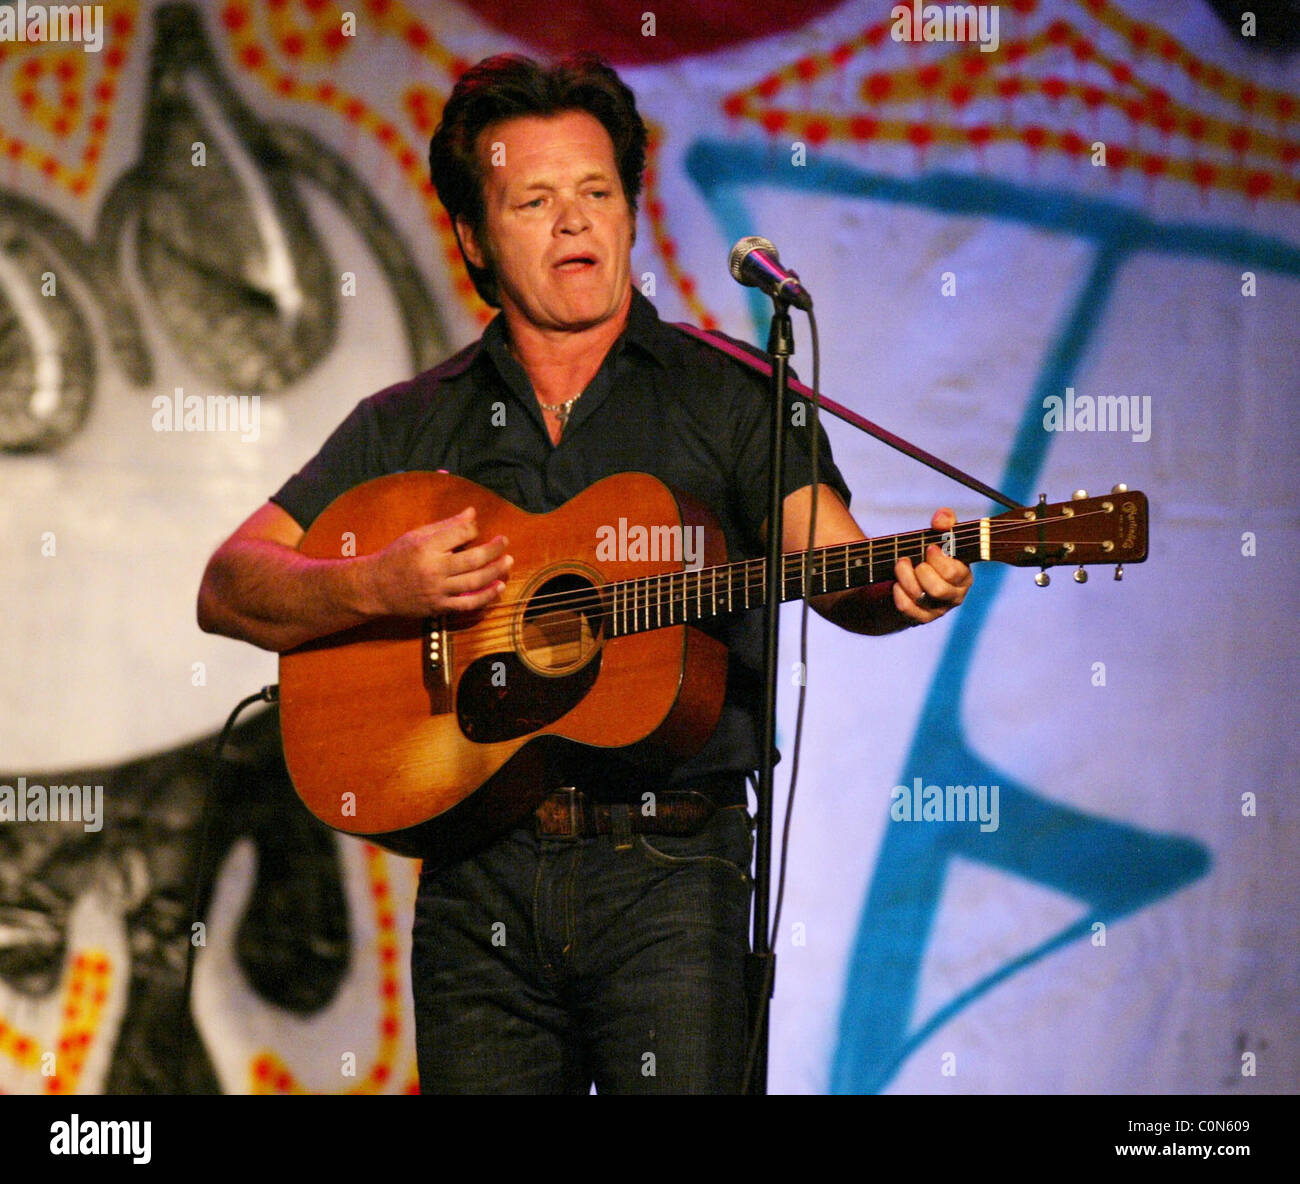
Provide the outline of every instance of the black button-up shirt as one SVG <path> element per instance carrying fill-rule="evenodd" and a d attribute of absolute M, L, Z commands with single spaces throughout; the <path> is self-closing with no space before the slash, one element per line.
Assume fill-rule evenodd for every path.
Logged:
<path fill-rule="evenodd" d="M 405 470 L 445 470 L 480 484 L 531 513 L 555 510 L 597 480 L 620 472 L 644 471 L 710 506 L 726 539 L 729 561 L 760 557 L 768 496 L 769 399 L 766 378 L 659 318 L 654 306 L 634 288 L 627 325 L 575 405 L 560 442 L 553 446 L 528 376 L 506 347 L 503 316 L 496 317 L 476 342 L 437 367 L 364 399 L 323 445 L 319 453 L 271 497 L 305 529 L 332 500 L 365 480 Z M 727 642 L 731 651 L 726 701 L 719 726 L 702 751 L 671 773 L 671 784 L 684 784 L 715 773 L 746 772 L 758 767 L 761 735 L 761 613 L 756 610 L 720 621 L 710 631 Z M 787 494 L 809 484 L 810 410 L 791 397 L 784 486 Z M 820 447 L 820 481 L 850 499 L 823 432 Z"/>

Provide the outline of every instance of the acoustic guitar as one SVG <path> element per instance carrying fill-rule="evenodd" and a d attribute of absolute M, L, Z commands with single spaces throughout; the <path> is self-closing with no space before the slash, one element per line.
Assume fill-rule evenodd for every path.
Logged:
<path fill-rule="evenodd" d="M 706 507 L 644 473 L 625 473 L 601 480 L 552 513 L 532 515 L 468 480 L 444 473 L 408 472 L 374 479 L 340 496 L 315 520 L 298 547 L 303 554 L 324 559 L 378 552 L 408 530 L 476 507 L 480 540 L 506 534 L 514 562 L 502 599 L 472 614 L 380 619 L 306 643 L 280 658 L 280 710 L 285 756 L 294 787 L 310 811 L 327 825 L 404 855 L 444 860 L 466 854 L 523 820 L 556 784 L 553 773 L 573 745 L 615 750 L 649 767 L 677 762 L 700 749 L 717 724 L 728 670 L 726 645 L 697 627 L 702 622 L 762 606 L 766 560 L 727 561 L 722 534 Z M 782 600 L 833 592 L 891 579 L 898 557 L 920 561 L 931 543 L 966 563 L 989 561 L 1042 568 L 1079 564 L 1075 579 L 1086 579 L 1085 564 L 1141 562 L 1147 553 L 1147 500 L 1118 485 L 1109 495 L 1034 506 L 960 524 L 950 531 L 921 530 L 785 555 Z"/>

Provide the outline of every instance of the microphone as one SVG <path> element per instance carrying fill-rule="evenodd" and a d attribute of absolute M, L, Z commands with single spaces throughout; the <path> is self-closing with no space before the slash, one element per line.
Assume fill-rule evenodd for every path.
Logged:
<path fill-rule="evenodd" d="M 749 236 L 738 241 L 732 249 L 729 260 L 729 268 L 732 275 L 741 285 L 758 287 L 779 302 L 807 311 L 812 309 L 812 299 L 800 282 L 796 272 L 781 266 L 776 247 L 768 240 L 759 236 Z"/>

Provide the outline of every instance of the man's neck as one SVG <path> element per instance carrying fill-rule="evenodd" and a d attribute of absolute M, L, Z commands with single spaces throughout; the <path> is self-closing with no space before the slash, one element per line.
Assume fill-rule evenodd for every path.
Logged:
<path fill-rule="evenodd" d="M 503 308 L 508 348 L 527 374 L 539 399 L 544 403 L 555 403 L 570 399 L 581 393 L 599 369 L 610 349 L 626 326 L 631 302 L 630 287 L 622 307 L 608 319 L 587 329 L 575 330 L 551 330 L 534 325 L 509 306 Z"/>

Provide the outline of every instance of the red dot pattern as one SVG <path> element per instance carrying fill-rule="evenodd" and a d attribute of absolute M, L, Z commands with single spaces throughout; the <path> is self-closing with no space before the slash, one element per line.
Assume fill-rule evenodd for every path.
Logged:
<path fill-rule="evenodd" d="M 278 1052 L 266 1048 L 254 1055 L 249 1066 L 249 1089 L 254 1094 L 303 1094 L 315 1092 L 339 1092 L 358 1094 L 383 1092 L 395 1078 L 398 1058 L 405 1050 L 402 1040 L 404 1028 L 396 913 L 391 909 L 392 889 L 388 876 L 389 856 L 373 845 L 364 844 L 369 893 L 374 906 L 377 934 L 373 951 L 379 970 L 379 990 L 380 1013 L 376 1029 L 378 1044 L 372 1063 L 366 1068 L 360 1063 L 361 1051 L 355 1048 L 339 1050 L 339 1065 L 342 1072 L 344 1053 L 352 1053 L 355 1076 L 342 1077 L 343 1083 L 355 1082 L 338 1091 L 312 1091 L 301 1082 Z"/>
<path fill-rule="evenodd" d="M 870 113 L 802 109 L 780 101 L 797 85 L 805 93 L 816 80 L 843 74 L 890 41 L 891 19 L 881 19 L 826 53 L 802 56 L 721 100 L 728 119 L 755 123 L 767 136 L 804 140 L 815 149 L 841 142 L 861 147 L 872 142 L 909 144 L 923 154 L 939 148 L 980 149 L 992 142 L 1019 142 L 1032 158 L 1053 153 L 1080 162 L 1095 156 L 1099 112 L 1108 107 L 1124 116 L 1133 134 L 1106 140 L 1104 162 L 1111 177 L 1133 169 L 1147 178 L 1240 192 L 1252 200 L 1296 201 L 1300 188 L 1294 169 L 1300 150 L 1295 124 L 1300 105 L 1296 96 L 1233 75 L 1194 56 L 1170 32 L 1130 18 L 1113 0 L 1087 0 L 1082 6 L 1095 25 L 1085 29 L 1075 16 L 1055 18 L 1033 31 L 1029 23 L 1003 18 L 1004 41 L 998 53 L 984 55 L 976 44 L 917 46 L 908 65 L 864 70 L 856 83 L 859 101 Z M 1048 102 L 1057 119 L 1019 123 L 1013 101 L 1035 96 Z M 996 122 L 975 121 L 979 99 L 1004 101 L 1004 118 Z M 1148 78 L 1167 77 L 1170 70 L 1183 72 L 1189 84 L 1176 88 L 1177 98 Z M 1008 6 L 1021 17 L 1037 13 L 1035 0 Z M 914 112 L 919 103 L 928 113 L 923 125 L 917 123 Z M 1267 114 L 1273 126 L 1260 126 L 1258 115 Z M 1124 60 L 1112 56 L 1118 39 Z"/>

